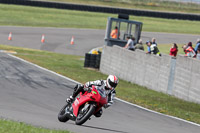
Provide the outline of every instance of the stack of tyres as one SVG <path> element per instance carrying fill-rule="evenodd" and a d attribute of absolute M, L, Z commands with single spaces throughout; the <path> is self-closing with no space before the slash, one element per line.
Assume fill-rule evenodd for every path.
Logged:
<path fill-rule="evenodd" d="M 86 53 L 85 56 L 84 68 L 85 67 L 89 67 L 90 65 L 90 60 L 91 54 Z"/>
<path fill-rule="evenodd" d="M 101 54 L 96 55 L 98 54 L 91 54 L 87 53 L 86 52 L 85 57 L 84 67 L 97 68 L 98 69 L 100 65 L 100 62 Z"/>
<path fill-rule="evenodd" d="M 89 67 L 94 68 L 95 68 L 96 63 L 96 59 L 97 55 L 95 54 L 91 54 Z"/>

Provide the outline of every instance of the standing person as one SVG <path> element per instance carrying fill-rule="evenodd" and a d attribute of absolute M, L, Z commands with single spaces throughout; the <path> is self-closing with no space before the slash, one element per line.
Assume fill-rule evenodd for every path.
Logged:
<path fill-rule="evenodd" d="M 134 48 L 135 48 L 136 43 L 135 42 L 135 37 L 130 38 L 132 39 Z"/>
<path fill-rule="evenodd" d="M 151 52 L 151 48 L 150 50 L 151 42 L 149 41 L 146 42 L 147 48 L 147 52 L 145 53 L 150 54 Z"/>
<path fill-rule="evenodd" d="M 196 57 L 199 61 L 200 59 L 200 46 L 197 50 L 197 54 Z"/>
<path fill-rule="evenodd" d="M 153 44 L 157 46 L 156 39 L 154 38 L 152 38 L 152 44 Z"/>
<path fill-rule="evenodd" d="M 138 44 L 135 45 L 135 49 L 139 49 L 144 51 L 144 47 L 142 41 L 142 39 L 140 39 L 138 43 Z"/>
<path fill-rule="evenodd" d="M 84 85 L 79 85 L 77 84 L 74 89 L 72 96 L 71 96 L 65 100 L 69 103 L 73 102 L 74 101 L 76 96 L 81 92 L 85 93 L 85 92 L 90 90 L 90 87 L 92 87 L 92 85 L 97 86 L 99 86 L 103 88 L 103 89 L 106 93 L 108 102 L 107 105 L 104 106 L 104 108 L 106 108 L 112 105 L 113 104 L 113 100 L 115 96 L 116 92 L 115 89 L 117 86 L 119 81 L 117 77 L 114 75 L 109 75 L 106 80 L 99 80 L 86 82 Z M 100 117 L 102 114 L 103 110 L 101 108 L 97 113 L 93 114 L 97 117 Z"/>
<path fill-rule="evenodd" d="M 119 38 L 118 35 L 118 31 L 119 33 L 118 28 L 116 25 L 114 31 L 113 29 L 110 35 L 111 37 L 116 39 Z M 120 34 L 119 35 L 120 37 Z"/>
<path fill-rule="evenodd" d="M 185 56 L 190 57 L 191 57 L 195 58 L 196 56 L 196 54 L 192 47 L 185 44 L 186 45 L 182 45 L 184 46 L 182 47 L 185 53 Z"/>
<path fill-rule="evenodd" d="M 192 47 L 192 42 L 188 42 L 188 45 L 187 46 L 192 48 L 194 51 L 193 45 Z"/>
<path fill-rule="evenodd" d="M 197 53 L 198 48 L 200 48 L 200 39 L 197 39 L 197 41 L 196 45 L 194 49 L 195 52 Z"/>
<path fill-rule="evenodd" d="M 176 57 L 178 51 L 178 47 L 176 43 L 173 43 L 172 48 L 171 46 L 169 55 Z"/>
<path fill-rule="evenodd" d="M 135 38 L 133 37 L 134 38 L 129 37 L 125 38 L 127 39 L 127 43 L 124 47 L 124 48 L 128 48 L 130 50 L 134 51 L 135 50 L 134 43 Z M 134 39 L 134 40 L 133 41 L 133 39 Z"/>
<path fill-rule="evenodd" d="M 153 43 L 149 41 L 147 45 L 150 47 L 150 54 L 154 54 L 160 56 L 161 56 L 161 55 L 158 48 L 155 44 L 151 44 Z"/>

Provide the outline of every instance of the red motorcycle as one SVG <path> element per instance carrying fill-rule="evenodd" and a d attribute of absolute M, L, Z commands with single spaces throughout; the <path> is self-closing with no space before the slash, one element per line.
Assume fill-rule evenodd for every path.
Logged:
<path fill-rule="evenodd" d="M 69 119 L 75 121 L 75 124 L 80 125 L 81 125 L 87 121 L 91 116 L 97 112 L 102 108 L 104 104 L 107 104 L 107 96 L 104 88 L 96 86 L 92 86 L 89 90 L 84 93 L 80 92 L 80 95 L 71 103 L 67 103 L 61 110 L 58 115 L 58 120 L 61 122 L 67 122 Z"/>

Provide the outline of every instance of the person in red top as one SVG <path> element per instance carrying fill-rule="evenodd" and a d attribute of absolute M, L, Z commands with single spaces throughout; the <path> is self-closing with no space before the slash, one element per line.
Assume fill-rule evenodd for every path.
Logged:
<path fill-rule="evenodd" d="M 169 55 L 176 57 L 178 51 L 178 47 L 176 43 L 173 43 L 172 48 L 171 46 Z"/>
<path fill-rule="evenodd" d="M 112 30 L 112 31 L 110 35 L 112 36 L 110 37 L 117 39 L 118 37 L 118 27 L 116 25 L 114 30 Z M 119 35 L 120 37 L 120 34 Z"/>

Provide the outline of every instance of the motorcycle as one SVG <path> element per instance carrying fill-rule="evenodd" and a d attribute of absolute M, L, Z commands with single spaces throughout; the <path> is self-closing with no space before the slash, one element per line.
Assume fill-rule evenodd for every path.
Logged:
<path fill-rule="evenodd" d="M 89 90 L 90 91 L 83 92 L 85 93 L 80 92 L 79 96 L 76 97 L 74 101 L 65 105 L 64 106 L 60 111 L 58 115 L 58 120 L 61 122 L 66 122 L 69 120 L 74 120 L 76 125 L 81 125 L 87 121 L 92 115 L 96 113 L 106 104 L 107 104 L 107 96 L 105 91 L 104 88 L 96 86 L 92 86 Z"/>

